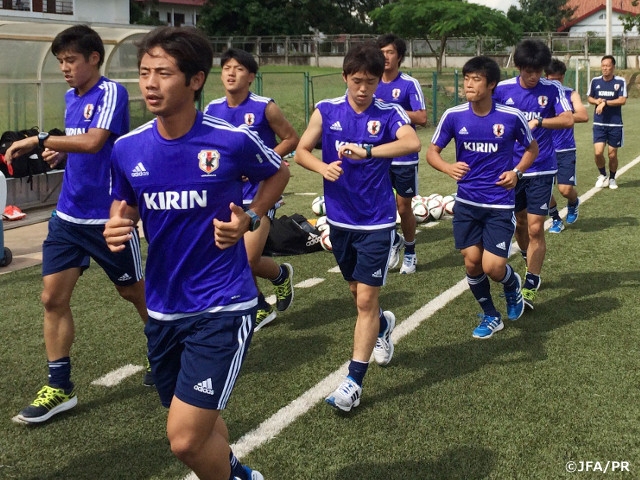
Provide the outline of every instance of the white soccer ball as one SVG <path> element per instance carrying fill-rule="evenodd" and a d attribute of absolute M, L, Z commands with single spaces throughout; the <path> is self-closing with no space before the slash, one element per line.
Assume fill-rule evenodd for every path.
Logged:
<path fill-rule="evenodd" d="M 427 201 L 432 200 L 436 200 L 442 203 L 443 196 L 437 193 L 433 193 L 426 197 Z"/>
<path fill-rule="evenodd" d="M 400 224 L 401 223 L 401 219 L 400 215 L 398 211 L 396 211 L 396 224 Z"/>
<path fill-rule="evenodd" d="M 411 202 L 411 206 L 412 210 L 414 208 L 416 204 L 426 202 L 425 198 L 419 195 L 415 195 L 417 196 L 412 197 Z"/>
<path fill-rule="evenodd" d="M 443 197 L 442 204 L 444 208 L 444 214 L 450 216 L 454 215 L 453 214 L 453 210 L 455 205 L 455 196 L 451 195 L 446 195 L 448 196 Z"/>
<path fill-rule="evenodd" d="M 311 207 L 313 212 L 313 213 L 319 216 L 325 215 L 326 213 L 324 195 L 321 195 L 313 199 Z"/>
<path fill-rule="evenodd" d="M 419 223 L 423 223 L 427 221 L 429 217 L 429 211 L 426 202 L 420 202 L 416 203 L 412 210 L 418 224 Z"/>
<path fill-rule="evenodd" d="M 443 203 L 435 198 L 428 201 L 427 205 L 429 216 L 432 219 L 436 221 L 441 219 L 444 211 Z"/>
<path fill-rule="evenodd" d="M 329 224 L 328 224 L 326 215 L 324 215 L 319 217 L 316 221 L 315 225 L 316 229 L 320 231 L 321 232 L 329 228 Z"/>
<path fill-rule="evenodd" d="M 327 228 L 321 232 L 321 242 L 320 242 L 323 249 L 327 251 L 332 251 L 332 247 L 330 237 L 330 230 L 331 229 Z"/>

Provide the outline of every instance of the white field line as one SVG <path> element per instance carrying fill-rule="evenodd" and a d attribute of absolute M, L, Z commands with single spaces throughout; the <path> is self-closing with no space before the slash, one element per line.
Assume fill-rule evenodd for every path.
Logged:
<path fill-rule="evenodd" d="M 114 386 L 118 384 L 128 377 L 133 375 L 139 372 L 145 368 L 139 365 L 133 365 L 129 364 L 110 372 L 103 376 L 91 382 L 92 385 L 96 385 L 101 386 L 110 387 Z"/>
<path fill-rule="evenodd" d="M 324 399 L 342 381 L 349 362 L 345 362 L 337 370 L 330 374 L 309 390 L 267 419 L 254 429 L 243 436 L 231 447 L 234 453 L 238 458 L 242 458 L 268 441 L 274 438 L 285 428 L 291 424 L 299 417 L 306 413 L 318 402 Z M 448 303 L 466 291 L 468 287 L 465 277 L 459 282 L 419 309 L 398 325 L 392 333 L 394 344 L 415 330 L 423 322 Z M 636 165 L 640 162 L 640 155 L 617 171 L 617 177 Z M 594 195 L 600 189 L 592 188 L 580 197 L 581 203 L 586 201 Z M 197 480 L 197 476 L 192 473 L 186 476 L 183 480 Z M 561 214 L 566 216 L 566 207 Z M 548 228 L 550 221 L 544 224 Z"/>

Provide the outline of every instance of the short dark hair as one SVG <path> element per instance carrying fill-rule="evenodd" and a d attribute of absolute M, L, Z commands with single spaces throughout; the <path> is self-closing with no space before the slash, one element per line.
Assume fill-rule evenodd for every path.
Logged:
<path fill-rule="evenodd" d="M 52 43 L 51 50 L 54 56 L 66 51 L 73 51 L 82 54 L 87 61 L 90 55 L 96 51 L 99 55 L 99 59 L 98 68 L 102 65 L 105 55 L 105 51 L 103 42 L 99 34 L 87 25 L 75 25 L 64 30 L 56 35 Z"/>
<path fill-rule="evenodd" d="M 213 50 L 207 36 L 195 27 L 168 27 L 159 27 L 146 34 L 136 45 L 138 49 L 138 67 L 140 67 L 142 57 L 155 47 L 159 47 L 175 59 L 178 67 L 185 75 L 188 86 L 192 77 L 199 72 L 204 72 L 205 83 L 213 63 Z M 204 85 L 204 81 L 202 87 L 195 94 L 195 101 L 199 101 Z"/>
<path fill-rule="evenodd" d="M 536 70 L 542 70 L 550 64 L 552 57 L 551 51 L 547 45 L 538 39 L 527 39 L 520 42 L 516 47 L 514 55 L 514 64 L 518 69 L 532 68 Z"/>
<path fill-rule="evenodd" d="M 544 69 L 546 75 L 559 75 L 564 76 L 567 70 L 566 64 L 557 58 L 553 58 L 550 64 Z"/>
<path fill-rule="evenodd" d="M 222 55 L 220 61 L 220 66 L 223 67 L 229 60 L 234 59 L 243 66 L 251 73 L 256 74 L 258 70 L 258 64 L 252 54 L 244 50 L 239 49 L 235 48 L 228 48 Z"/>
<path fill-rule="evenodd" d="M 343 73 L 345 76 L 354 74 L 360 72 L 366 72 L 375 76 L 381 78 L 384 72 L 385 58 L 381 51 L 373 41 L 367 41 L 356 45 L 349 50 L 345 56 L 343 63 Z"/>
<path fill-rule="evenodd" d="M 601 62 L 607 59 L 611 60 L 614 66 L 616 65 L 616 61 L 614 56 L 612 55 L 606 55 L 602 57 Z"/>
<path fill-rule="evenodd" d="M 392 33 L 387 33 L 389 34 L 384 34 L 378 37 L 376 41 L 377 47 L 381 49 L 389 45 L 393 44 L 398 54 L 400 63 L 404 60 L 407 48 L 406 43 L 403 39 Z"/>
<path fill-rule="evenodd" d="M 496 61 L 489 57 L 485 56 L 476 56 L 467 61 L 464 65 L 462 71 L 463 75 L 474 73 L 479 73 L 486 77 L 488 85 L 495 82 L 496 84 L 500 81 L 501 75 L 501 71 L 499 66 Z"/>

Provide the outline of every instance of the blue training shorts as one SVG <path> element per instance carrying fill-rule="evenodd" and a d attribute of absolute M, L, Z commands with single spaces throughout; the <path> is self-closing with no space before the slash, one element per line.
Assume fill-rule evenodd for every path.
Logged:
<path fill-rule="evenodd" d="M 576 161 L 577 157 L 576 150 L 568 150 L 564 151 L 556 152 L 556 156 L 558 165 L 557 178 L 557 183 L 563 185 L 568 185 L 577 186 L 577 180 Z"/>
<path fill-rule="evenodd" d="M 555 178 L 555 175 L 540 175 L 525 177 L 518 181 L 515 190 L 515 212 L 517 213 L 526 209 L 527 213 L 536 215 L 547 216 Z"/>
<path fill-rule="evenodd" d="M 157 390 L 163 406 L 169 407 L 174 395 L 187 404 L 207 409 L 220 410 L 225 408 L 237 379 L 252 337 L 256 310 L 252 311 L 207 313 L 192 316 L 173 321 L 159 321 L 149 317 L 144 329 L 148 340 L 148 356 Z"/>
<path fill-rule="evenodd" d="M 126 243 L 123 251 L 115 253 L 110 251 L 103 235 L 105 225 L 81 225 L 63 220 L 56 216 L 51 216 L 48 225 L 48 234 L 43 244 L 42 276 L 50 275 L 73 268 L 80 268 L 82 272 L 89 267 L 91 257 L 102 267 L 114 285 L 123 286 L 133 285 L 144 277 L 140 250 L 140 240 L 138 232 L 134 230 L 132 239 Z"/>
<path fill-rule="evenodd" d="M 593 125 L 593 143 L 605 143 L 614 148 L 621 148 L 624 143 L 624 132 L 622 126 L 615 126 Z"/>
<path fill-rule="evenodd" d="M 418 194 L 418 164 L 413 165 L 391 165 L 390 170 L 390 176 L 393 188 L 395 189 L 397 195 L 406 198 L 411 198 Z"/>
<path fill-rule="evenodd" d="M 334 256 L 345 280 L 349 282 L 356 281 L 371 286 L 377 287 L 385 284 L 388 267 L 391 256 L 392 246 L 396 235 L 395 230 L 361 231 L 355 232 L 341 229 L 331 226 L 330 233 L 330 239 Z"/>
<path fill-rule="evenodd" d="M 516 226 L 516 221 L 513 209 L 507 209 L 485 208 L 471 205 L 457 201 L 455 207 L 455 214 L 453 218 L 453 234 L 456 249 L 461 250 L 475 245 L 479 245 L 488 251 L 500 257 L 509 258 L 511 245 Z"/>

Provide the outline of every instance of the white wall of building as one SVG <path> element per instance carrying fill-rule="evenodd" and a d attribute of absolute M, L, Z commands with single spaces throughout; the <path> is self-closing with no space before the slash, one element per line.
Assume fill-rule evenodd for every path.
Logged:
<path fill-rule="evenodd" d="M 606 14 L 605 10 L 602 10 L 584 19 L 577 24 L 572 26 L 570 30 L 570 35 L 583 35 L 589 32 L 591 32 L 604 35 L 606 31 Z M 613 12 L 611 22 L 611 28 L 612 36 L 620 36 L 624 33 L 622 21 L 619 19 L 620 15 L 619 13 Z M 628 32 L 627 35 L 637 35 L 638 33 L 637 28 L 634 28 L 632 32 Z"/>

